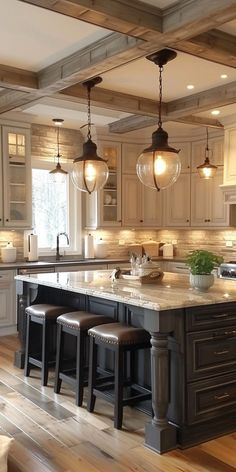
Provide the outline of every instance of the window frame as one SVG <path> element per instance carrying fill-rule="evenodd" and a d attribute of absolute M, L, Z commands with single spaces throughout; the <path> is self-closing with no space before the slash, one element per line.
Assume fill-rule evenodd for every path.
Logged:
<path fill-rule="evenodd" d="M 68 172 L 68 194 L 69 202 L 68 200 L 69 208 L 69 238 L 70 244 L 64 249 L 64 254 L 71 255 L 82 255 L 82 220 L 81 216 L 82 204 L 81 192 L 73 185 L 70 174 L 72 171 L 72 163 L 65 162 L 61 162 L 63 165 L 63 169 Z M 52 170 L 55 166 L 53 162 L 37 159 L 32 159 L 32 173 L 34 169 Z M 39 254 L 41 256 L 50 256 L 55 255 L 56 247 L 56 236 L 55 238 L 55 247 L 51 248 L 38 248 Z M 56 185 L 53 182 L 52 185 Z M 32 190 L 33 193 L 33 187 Z"/>

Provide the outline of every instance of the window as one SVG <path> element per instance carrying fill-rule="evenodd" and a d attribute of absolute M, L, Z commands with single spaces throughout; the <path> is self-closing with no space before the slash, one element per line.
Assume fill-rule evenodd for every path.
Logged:
<path fill-rule="evenodd" d="M 73 185 L 68 174 L 67 178 L 64 184 L 58 184 L 50 182 L 49 173 L 49 168 L 47 163 L 38 163 L 37 167 L 33 162 L 32 177 L 32 204 L 33 226 L 35 232 L 38 236 L 39 249 L 41 254 L 46 254 L 53 251 L 56 245 L 56 235 L 60 232 L 67 232 L 70 242 L 68 246 L 66 239 L 62 237 L 60 241 L 60 247 L 64 247 L 67 252 L 71 252 L 81 253 L 81 232 L 80 207 L 81 201 L 80 194 Z"/>

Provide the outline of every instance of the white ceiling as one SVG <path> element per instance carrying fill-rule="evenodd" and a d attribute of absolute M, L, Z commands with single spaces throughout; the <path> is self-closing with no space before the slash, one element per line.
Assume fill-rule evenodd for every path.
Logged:
<path fill-rule="evenodd" d="M 0 63 L 33 71 L 37 71 L 108 35 L 111 31 L 54 12 L 15 0 L 0 0 Z M 163 74 L 163 99 L 167 101 L 190 95 L 214 87 L 231 82 L 236 81 L 236 68 L 226 67 L 182 53 L 178 53 L 177 58 L 166 65 Z M 158 96 L 158 68 L 151 62 L 143 58 L 103 74 L 103 81 L 101 87 L 157 100 Z M 59 117 L 64 118 L 66 127 L 78 128 L 87 121 L 86 107 L 76 104 L 66 102 L 62 103 L 50 98 L 37 101 L 13 113 L 8 112 L 5 116 L 12 117 L 34 122 L 41 122 L 45 124 L 50 124 L 52 118 Z M 112 122 L 128 115 L 109 110 L 92 108 L 92 120 L 99 125 Z M 144 0 L 145 3 L 161 8 L 165 8 L 177 3 L 176 0 Z M 236 19 L 220 27 L 222 31 L 236 35 Z M 236 114 L 236 104 L 221 109 L 221 115 L 217 118 Z M 188 84 L 192 84 L 196 87 L 190 91 L 186 88 Z M 219 76 L 224 73 L 228 75 L 227 79 L 223 80 Z M 199 115 L 211 117 L 210 111 Z M 182 126 L 186 129 L 186 125 L 177 125 Z"/>
<path fill-rule="evenodd" d="M 73 18 L 15 0 L 0 0 L 0 64 L 16 67 L 29 70 L 36 72 L 86 46 L 91 43 L 100 39 L 111 33 L 110 31 L 84 22 L 79 21 Z"/>

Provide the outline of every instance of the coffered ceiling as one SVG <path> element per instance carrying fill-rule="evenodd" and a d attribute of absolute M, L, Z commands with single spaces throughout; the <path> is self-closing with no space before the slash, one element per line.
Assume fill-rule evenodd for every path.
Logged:
<path fill-rule="evenodd" d="M 156 122 L 158 91 L 158 68 L 144 57 L 165 47 L 177 50 L 177 58 L 166 65 L 163 74 L 163 121 L 181 123 L 185 126 L 205 126 L 222 127 L 225 120 L 234 115 L 236 121 L 236 0 L 143 0 L 6 0 L 0 0 L 1 11 L 0 20 L 0 114 L 16 119 L 51 123 L 51 119 L 56 116 L 65 118 L 65 126 L 77 127 L 86 121 L 86 91 L 81 84 L 84 80 L 101 74 L 103 82 L 92 91 L 93 117 L 95 124 L 110 124 L 111 131 L 120 133 L 151 126 Z M 214 116 L 211 112 L 217 109 L 220 113 Z M 187 85 L 195 86 L 188 90 Z"/>

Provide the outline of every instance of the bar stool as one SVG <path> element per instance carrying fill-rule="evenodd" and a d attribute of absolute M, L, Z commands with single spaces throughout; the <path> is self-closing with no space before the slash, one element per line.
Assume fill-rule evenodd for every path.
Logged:
<path fill-rule="evenodd" d="M 150 336 L 148 332 L 143 329 L 130 326 L 119 323 L 109 323 L 111 324 L 102 325 L 89 329 L 88 333 L 90 336 L 89 374 L 88 389 L 88 395 L 87 408 L 90 413 L 94 411 L 96 397 L 104 398 L 114 404 L 114 427 L 118 429 L 122 428 L 123 412 L 123 406 L 128 405 L 133 405 L 138 402 L 144 400 L 151 399 L 151 391 L 137 385 L 134 385 L 132 381 L 132 368 L 131 371 L 131 377 L 128 382 L 124 375 L 125 355 L 128 352 L 133 352 L 140 349 L 150 348 Z M 115 354 L 115 366 L 114 371 L 115 381 L 109 384 L 102 382 L 102 379 L 97 379 L 96 370 L 97 372 L 97 346 L 102 346 L 114 352 Z M 136 391 L 136 395 L 125 397 L 123 393 L 126 386 L 130 386 L 129 391 Z M 114 395 L 110 395 L 112 387 L 114 390 Z"/>
<path fill-rule="evenodd" d="M 26 377 L 30 375 L 30 371 L 33 365 L 41 368 L 41 382 L 42 386 L 46 386 L 48 381 L 48 374 L 49 364 L 51 363 L 50 352 L 52 347 L 53 327 L 55 328 L 56 324 L 56 320 L 58 316 L 71 311 L 71 307 L 46 304 L 35 304 L 26 308 L 27 321 L 26 334 L 26 342 L 25 361 L 24 374 Z M 37 344 L 34 340 L 38 339 L 38 334 L 33 340 L 33 333 L 35 325 L 42 325 L 42 338 L 41 347 L 39 348 L 40 352 L 35 351 Z"/>
<path fill-rule="evenodd" d="M 57 319 L 57 340 L 56 361 L 55 380 L 54 389 L 55 393 L 60 393 L 62 380 L 68 383 L 75 388 L 76 398 L 76 405 L 81 407 L 83 400 L 83 392 L 84 386 L 88 384 L 84 381 L 85 365 L 85 343 L 88 331 L 92 327 L 100 324 L 111 323 L 112 319 L 104 316 L 81 311 L 76 311 L 61 315 Z M 65 354 L 65 333 L 76 337 L 76 355 L 75 366 L 68 364 Z"/>

